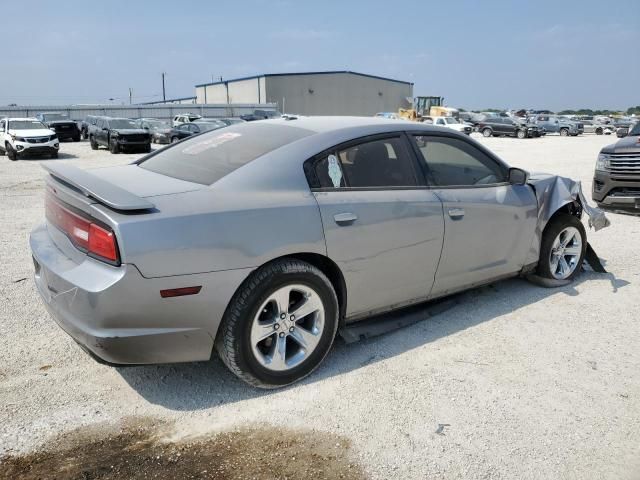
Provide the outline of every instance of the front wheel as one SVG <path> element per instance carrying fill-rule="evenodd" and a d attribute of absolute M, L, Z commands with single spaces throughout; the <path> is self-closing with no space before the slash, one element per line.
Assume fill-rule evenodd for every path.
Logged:
<path fill-rule="evenodd" d="M 12 161 L 16 161 L 17 159 L 17 152 L 13 149 L 11 145 L 7 143 L 5 147 L 6 153 L 8 158 Z"/>
<path fill-rule="evenodd" d="M 568 129 L 564 128 L 561 128 L 559 134 L 560 132 L 560 135 L 565 137 L 569 135 L 569 133 Z"/>
<path fill-rule="evenodd" d="M 276 388 L 296 382 L 309 374 L 322 362 L 332 345 L 338 327 L 338 301 L 331 282 L 319 269 L 305 262 L 292 259 L 284 259 L 261 267 L 246 280 L 233 297 L 221 323 L 216 340 L 216 348 L 221 359 L 234 374 L 251 385 L 262 388 Z"/>
<path fill-rule="evenodd" d="M 517 131 L 516 135 L 518 139 L 523 139 L 527 137 L 527 134 L 525 130 L 520 129 L 520 130 Z"/>
<path fill-rule="evenodd" d="M 563 213 L 555 216 L 547 225 L 543 233 L 538 269 L 538 275 L 545 278 L 556 280 L 572 280 L 578 273 L 582 264 L 586 250 L 587 244 L 586 231 L 580 219 L 573 215 Z"/>
<path fill-rule="evenodd" d="M 113 141 L 110 141 L 109 148 L 110 152 L 113 154 L 119 154 L 120 152 L 120 148 L 117 142 Z"/>
<path fill-rule="evenodd" d="M 492 134 L 492 130 L 488 128 L 486 128 L 482 130 L 482 135 L 485 137 L 490 137 Z"/>
<path fill-rule="evenodd" d="M 93 136 L 91 136 L 89 137 L 90 145 L 91 149 L 94 150 L 98 150 L 98 145 Z"/>

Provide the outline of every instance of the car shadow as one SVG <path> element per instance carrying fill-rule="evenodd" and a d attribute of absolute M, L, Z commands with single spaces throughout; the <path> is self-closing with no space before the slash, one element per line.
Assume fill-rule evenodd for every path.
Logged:
<path fill-rule="evenodd" d="M 605 278 L 611 282 L 612 294 L 630 283 L 617 278 L 612 273 L 600 274 L 588 270 L 583 272 L 569 285 L 557 288 L 546 288 L 534 285 L 523 279 L 510 279 L 455 295 L 450 309 L 414 324 L 377 337 L 347 344 L 338 337 L 330 353 L 317 370 L 301 382 L 285 389 L 296 388 L 300 385 L 309 385 L 327 378 L 352 372 L 403 353 L 445 337 L 526 307 L 552 295 L 579 296 L 578 286 L 584 282 Z M 149 402 L 175 411 L 194 411 L 253 398 L 271 395 L 275 391 L 258 389 L 247 385 L 232 374 L 214 354 L 212 361 L 195 363 L 128 367 L 116 367 L 123 378 L 133 389 Z M 475 306 L 475 314 L 469 315 L 469 305 Z"/>
<path fill-rule="evenodd" d="M 64 160 L 80 158 L 76 155 L 72 154 L 63 152 L 59 152 L 58 157 L 53 159 L 46 155 L 41 155 L 35 156 L 37 155 L 27 156 L 21 156 L 17 159 L 20 161 L 49 161 Z"/>

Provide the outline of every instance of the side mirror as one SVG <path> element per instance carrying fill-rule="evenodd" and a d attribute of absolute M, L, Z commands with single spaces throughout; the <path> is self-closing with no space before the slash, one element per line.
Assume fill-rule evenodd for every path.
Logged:
<path fill-rule="evenodd" d="M 515 185 L 525 185 L 529 178 L 529 173 L 523 169 L 517 168 L 510 168 L 508 172 L 508 183 Z"/>

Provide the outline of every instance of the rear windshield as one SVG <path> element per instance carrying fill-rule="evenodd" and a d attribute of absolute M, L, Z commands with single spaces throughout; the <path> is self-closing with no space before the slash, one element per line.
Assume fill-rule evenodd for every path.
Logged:
<path fill-rule="evenodd" d="M 163 150 L 139 164 L 141 168 L 179 179 L 206 185 L 210 185 L 249 162 L 269 152 L 314 133 L 309 130 L 292 126 L 272 124 L 268 122 L 253 122 L 233 125 L 210 132 L 195 136 Z"/>

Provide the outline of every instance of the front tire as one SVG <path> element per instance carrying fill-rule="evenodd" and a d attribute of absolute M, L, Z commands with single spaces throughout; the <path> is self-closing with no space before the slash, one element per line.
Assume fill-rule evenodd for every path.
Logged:
<path fill-rule="evenodd" d="M 110 141 L 109 145 L 109 149 L 112 154 L 119 154 L 120 152 L 120 148 L 117 142 L 111 141 Z"/>
<path fill-rule="evenodd" d="M 482 130 L 482 135 L 486 138 L 492 136 L 492 130 L 490 128 L 486 128 Z"/>
<path fill-rule="evenodd" d="M 573 215 L 562 213 L 553 217 L 544 230 L 541 245 L 540 256 L 537 269 L 540 277 L 556 280 L 573 280 L 579 272 L 585 255 L 587 244 L 586 231 L 580 219 Z"/>
<path fill-rule="evenodd" d="M 338 326 L 338 303 L 336 294 L 330 281 L 319 269 L 305 262 L 293 259 L 283 259 L 264 266 L 253 273 L 241 286 L 232 299 L 222 320 L 215 343 L 219 356 L 232 372 L 247 383 L 260 388 L 278 388 L 298 381 L 311 373 L 323 360 L 331 348 Z"/>
<path fill-rule="evenodd" d="M 560 135 L 565 137 L 569 135 L 569 130 L 566 128 L 561 128 L 559 134 L 560 132 Z"/>
<path fill-rule="evenodd" d="M 92 150 L 98 150 L 98 145 L 95 140 L 93 136 L 91 136 L 89 137 L 90 145 Z"/>
<path fill-rule="evenodd" d="M 527 137 L 527 132 L 521 129 L 516 132 L 517 139 L 523 139 Z"/>
<path fill-rule="evenodd" d="M 12 161 L 16 161 L 18 157 L 17 156 L 17 152 L 13 149 L 9 143 L 8 142 L 5 146 L 6 153 L 8 158 Z"/>

